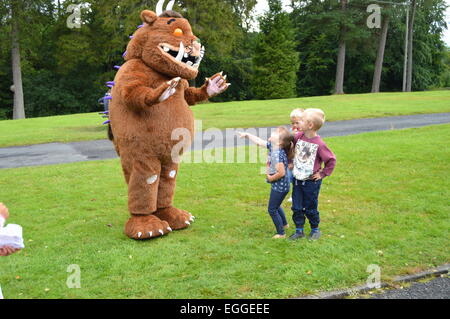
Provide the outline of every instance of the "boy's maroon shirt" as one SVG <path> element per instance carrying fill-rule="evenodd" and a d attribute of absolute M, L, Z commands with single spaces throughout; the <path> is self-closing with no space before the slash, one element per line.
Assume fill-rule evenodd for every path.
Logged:
<path fill-rule="evenodd" d="M 331 175 L 335 167 L 336 163 L 336 157 L 334 153 L 330 150 L 326 144 L 319 135 L 313 138 L 307 138 L 303 132 L 299 132 L 295 134 L 294 145 L 296 145 L 299 140 L 318 145 L 317 153 L 314 161 L 314 165 L 313 174 L 320 172 L 322 179 L 326 177 Z M 324 167 L 322 170 L 322 163 L 324 163 Z"/>

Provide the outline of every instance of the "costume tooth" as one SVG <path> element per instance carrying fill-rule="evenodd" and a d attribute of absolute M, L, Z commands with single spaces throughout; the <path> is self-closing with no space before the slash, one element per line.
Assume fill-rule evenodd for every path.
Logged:
<path fill-rule="evenodd" d="M 183 42 L 180 42 L 180 46 L 178 54 L 176 58 L 176 60 L 181 61 L 182 61 L 182 59 L 184 55 L 185 50 L 185 46 L 184 46 Z"/>

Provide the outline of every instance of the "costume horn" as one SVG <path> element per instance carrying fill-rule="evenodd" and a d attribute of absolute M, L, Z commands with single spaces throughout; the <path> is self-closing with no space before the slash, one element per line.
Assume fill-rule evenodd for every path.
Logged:
<path fill-rule="evenodd" d="M 156 9 L 156 13 L 159 17 L 163 12 L 163 6 L 165 2 L 165 0 L 159 0 L 159 3 L 158 1 Z M 166 8 L 166 10 L 172 10 L 173 6 L 174 6 L 175 0 L 171 0 L 168 4 Z"/>
<path fill-rule="evenodd" d="M 175 0 L 171 0 L 168 4 L 166 8 L 166 10 L 172 10 L 175 2 Z"/>

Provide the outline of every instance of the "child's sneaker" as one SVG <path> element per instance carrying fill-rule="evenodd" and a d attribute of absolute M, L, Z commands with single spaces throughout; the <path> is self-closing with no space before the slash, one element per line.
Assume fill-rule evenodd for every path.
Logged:
<path fill-rule="evenodd" d="M 318 240 L 320 238 L 321 234 L 320 230 L 313 230 L 309 235 L 308 239 L 311 240 Z"/>
<path fill-rule="evenodd" d="M 305 236 L 304 232 L 297 232 L 295 233 L 289 237 L 289 240 L 295 240 L 300 239 L 305 237 Z"/>

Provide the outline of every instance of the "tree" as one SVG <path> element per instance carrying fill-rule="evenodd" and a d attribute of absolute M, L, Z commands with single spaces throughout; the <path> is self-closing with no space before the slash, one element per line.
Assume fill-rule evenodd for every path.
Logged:
<path fill-rule="evenodd" d="M 295 29 L 288 13 L 284 12 L 282 8 L 282 4 L 280 0 L 269 0 L 269 6 L 270 10 L 262 17 L 259 20 L 261 32 L 258 36 L 255 51 L 253 58 L 254 68 L 254 76 L 252 87 L 256 97 L 260 99 L 265 99 L 288 98 L 296 96 L 296 73 L 299 67 L 299 56 L 296 50 Z"/>
<path fill-rule="evenodd" d="M 17 0 L 12 0 L 10 4 L 12 29 L 11 36 L 11 42 L 12 68 L 14 88 L 13 90 L 14 94 L 13 119 L 24 119 L 25 117 L 24 98 L 23 94 L 22 77 L 21 62 L 20 47 L 20 33 L 19 29 L 20 11 L 19 11 L 22 7 L 21 1 Z"/>
<path fill-rule="evenodd" d="M 372 93 L 377 93 L 380 91 L 381 77 L 383 65 L 385 49 L 387 36 L 389 25 L 389 16 L 386 15 L 383 20 L 382 25 L 381 33 L 379 41 L 378 51 L 376 60 L 374 73 L 372 85 Z"/>
<path fill-rule="evenodd" d="M 339 44 L 337 60 L 336 74 L 335 89 L 335 94 L 344 94 L 344 87 L 343 89 L 344 83 L 345 66 L 346 50 L 346 32 L 347 28 L 345 23 L 341 23 L 340 29 Z M 343 13 L 343 17 L 345 16 L 345 12 L 347 9 L 347 0 L 340 0 L 341 5 L 341 9 Z"/>
<path fill-rule="evenodd" d="M 414 24 L 415 20 L 416 8 L 417 3 L 416 0 L 411 0 L 411 11 L 409 23 L 408 34 L 408 46 L 407 50 L 408 50 L 407 72 L 406 91 L 411 93 L 412 85 L 413 63 L 413 40 Z"/>

